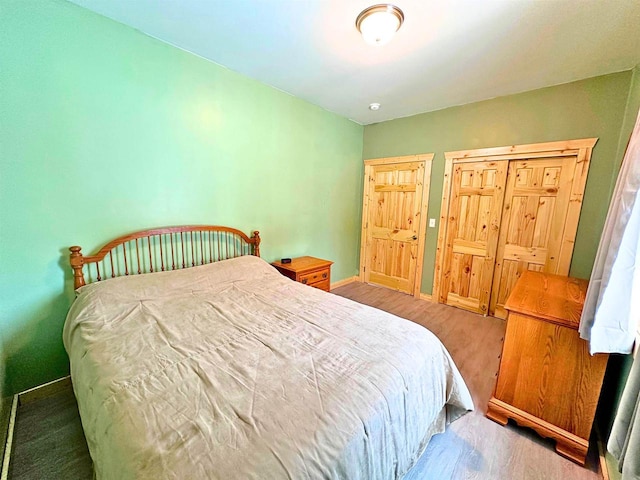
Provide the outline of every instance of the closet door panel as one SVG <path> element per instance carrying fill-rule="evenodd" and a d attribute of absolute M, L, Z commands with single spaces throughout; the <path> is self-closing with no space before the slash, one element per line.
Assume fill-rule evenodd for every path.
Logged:
<path fill-rule="evenodd" d="M 517 279 L 527 270 L 531 270 L 563 275 L 568 275 L 568 271 L 560 271 L 560 250 L 565 226 L 577 157 L 562 157 L 546 159 L 510 161 L 498 246 L 489 314 L 506 319 L 505 303 Z"/>
<path fill-rule="evenodd" d="M 447 304 L 480 313 L 488 313 L 499 231 L 506 180 L 508 161 L 461 163 L 454 165 L 453 170 L 442 286 L 440 300 Z"/>

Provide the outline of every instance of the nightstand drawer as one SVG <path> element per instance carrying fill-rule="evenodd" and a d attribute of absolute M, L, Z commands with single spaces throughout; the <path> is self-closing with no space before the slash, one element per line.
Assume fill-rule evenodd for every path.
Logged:
<path fill-rule="evenodd" d="M 324 280 L 314 283 L 306 284 L 309 286 L 323 290 L 329 292 L 330 290 L 330 281 L 328 277 L 326 280 Z"/>
<path fill-rule="evenodd" d="M 313 272 L 307 273 L 299 276 L 299 282 L 306 284 L 311 284 L 329 280 L 329 269 L 320 270 Z"/>

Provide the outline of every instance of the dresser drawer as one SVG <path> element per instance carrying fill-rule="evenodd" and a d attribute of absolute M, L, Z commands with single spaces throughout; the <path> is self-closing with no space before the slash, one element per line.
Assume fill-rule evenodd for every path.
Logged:
<path fill-rule="evenodd" d="M 330 272 L 329 268 L 320 270 L 300 275 L 298 281 L 304 284 L 312 284 L 325 281 L 329 282 Z"/>

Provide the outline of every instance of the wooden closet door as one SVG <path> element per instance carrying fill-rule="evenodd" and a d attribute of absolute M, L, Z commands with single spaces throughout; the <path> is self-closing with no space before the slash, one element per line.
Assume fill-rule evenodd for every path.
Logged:
<path fill-rule="evenodd" d="M 368 185 L 365 189 L 365 203 L 363 215 L 366 219 L 363 236 L 365 236 L 363 269 L 365 281 L 413 294 L 415 289 L 416 271 L 419 258 L 418 246 L 421 226 L 425 227 L 422 210 L 425 169 L 425 161 L 414 162 L 368 165 L 364 173 L 368 176 Z"/>
<path fill-rule="evenodd" d="M 561 157 L 545 159 L 523 160 L 514 160 L 510 162 L 500 233 L 489 314 L 506 319 L 505 303 L 518 278 L 527 270 L 563 275 L 568 275 L 573 248 L 562 248 L 577 157 Z"/>
<path fill-rule="evenodd" d="M 488 313 L 503 202 L 508 164 L 507 160 L 501 161 L 464 163 L 455 164 L 453 168 L 445 254 L 440 302 L 482 314 Z"/>

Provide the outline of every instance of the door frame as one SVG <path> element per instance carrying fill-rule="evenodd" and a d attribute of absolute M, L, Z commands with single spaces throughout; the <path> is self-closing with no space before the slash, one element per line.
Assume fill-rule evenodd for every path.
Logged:
<path fill-rule="evenodd" d="M 418 256 L 416 260 L 416 264 L 414 281 L 413 296 L 419 299 L 421 293 L 422 269 L 423 265 L 426 234 L 428 207 L 432 161 L 434 157 L 433 153 L 402 156 L 378 158 L 364 160 L 363 191 L 362 218 L 359 281 L 365 282 L 365 267 L 366 263 L 368 222 L 369 194 L 368 186 L 370 181 L 372 166 L 406 163 L 424 162 L 424 171 L 423 178 L 417 180 L 422 182 L 422 192 L 420 216 L 420 220 L 418 230 Z"/>
<path fill-rule="evenodd" d="M 445 152 L 445 169 L 443 183 L 443 190 L 439 222 L 432 299 L 438 303 L 443 303 L 441 290 L 444 258 L 446 248 L 447 220 L 449 213 L 453 165 L 461 163 L 506 160 L 514 160 L 576 156 L 577 161 L 565 226 L 562 242 L 562 249 L 573 246 L 576 236 L 592 151 L 598 138 L 581 139 L 511 146 L 493 147 L 469 150 Z"/>

